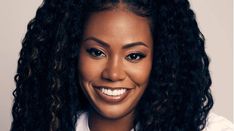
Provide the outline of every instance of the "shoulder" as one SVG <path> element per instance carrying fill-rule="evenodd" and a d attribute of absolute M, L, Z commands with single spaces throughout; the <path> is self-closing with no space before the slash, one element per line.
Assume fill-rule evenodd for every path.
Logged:
<path fill-rule="evenodd" d="M 80 114 L 76 123 L 76 131 L 89 131 L 88 122 L 88 116 L 87 112 L 84 112 Z"/>
<path fill-rule="evenodd" d="M 234 126 L 232 122 L 223 117 L 211 112 L 211 114 L 210 112 L 207 118 L 207 121 L 206 126 L 203 131 L 234 131 Z"/>

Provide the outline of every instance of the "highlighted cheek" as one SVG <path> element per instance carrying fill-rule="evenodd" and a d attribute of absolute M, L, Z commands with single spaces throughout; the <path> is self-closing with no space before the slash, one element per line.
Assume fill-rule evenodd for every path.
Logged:
<path fill-rule="evenodd" d="M 79 71 L 81 76 L 83 80 L 88 81 L 92 81 L 100 78 L 100 76 L 104 66 L 102 61 L 96 60 L 94 60 L 89 57 L 85 55 L 81 55 L 79 65 Z"/>
<path fill-rule="evenodd" d="M 98 77 L 99 72 L 97 68 L 98 67 L 90 66 L 90 64 L 83 64 L 82 66 L 81 64 L 79 71 L 80 69 L 80 74 L 83 80 L 88 81 L 89 81 Z"/>
<path fill-rule="evenodd" d="M 129 72 L 129 76 L 130 78 L 137 86 L 144 87 L 147 85 L 149 78 L 150 70 L 142 69 L 137 69 L 135 68 L 130 71 Z"/>

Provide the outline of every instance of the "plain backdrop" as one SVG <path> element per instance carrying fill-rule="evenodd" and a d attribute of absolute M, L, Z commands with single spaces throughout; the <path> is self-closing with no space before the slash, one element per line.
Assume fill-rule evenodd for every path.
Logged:
<path fill-rule="evenodd" d="M 233 119 L 233 64 L 233 57 L 232 53 L 233 47 L 233 33 L 233 21 L 233 11 L 232 13 L 233 5 L 232 0 L 191 0 L 191 8 L 195 11 L 197 18 L 198 24 L 201 30 L 206 38 L 206 50 L 211 60 L 210 66 L 210 70 L 213 83 L 211 88 L 214 98 L 215 103 L 212 111 L 227 118 L 232 121 Z M 36 10 L 39 6 L 43 0 L 1 0 L 0 3 L 0 131 L 9 131 L 12 119 L 11 114 L 12 102 L 13 98 L 12 93 L 15 87 L 14 79 L 13 79 L 16 72 L 17 64 L 17 60 L 19 56 L 19 52 L 21 47 L 21 42 L 25 34 L 26 30 L 27 24 L 35 15 Z"/>

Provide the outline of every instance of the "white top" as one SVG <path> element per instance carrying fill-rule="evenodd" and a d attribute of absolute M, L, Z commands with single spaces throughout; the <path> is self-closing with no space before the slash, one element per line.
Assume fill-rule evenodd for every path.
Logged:
<path fill-rule="evenodd" d="M 206 119 L 208 119 L 205 129 L 202 131 L 234 131 L 234 124 L 229 121 L 223 117 L 218 115 L 214 113 L 209 113 L 208 118 Z M 87 113 L 82 113 L 77 121 L 76 131 L 90 131 L 88 124 L 88 117 Z M 133 130 L 134 129 L 130 130 L 133 131 Z"/>
<path fill-rule="evenodd" d="M 202 131 L 234 131 L 234 124 L 225 118 L 214 113 L 209 113 L 208 118 L 208 119 L 205 129 Z"/>

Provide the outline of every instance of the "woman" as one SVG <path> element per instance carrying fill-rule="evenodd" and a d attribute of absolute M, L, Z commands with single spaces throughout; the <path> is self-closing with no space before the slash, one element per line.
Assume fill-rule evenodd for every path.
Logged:
<path fill-rule="evenodd" d="M 38 10 L 35 18 L 29 23 L 27 33 L 23 41 L 23 45 L 18 63 L 18 69 L 15 77 L 16 87 L 14 94 L 15 99 L 12 112 L 13 116 L 12 131 L 89 131 L 127 131 L 131 130 L 142 131 L 193 131 L 210 130 L 218 124 L 209 123 L 214 119 L 221 118 L 212 113 L 212 120 L 207 121 L 209 112 L 213 105 L 213 100 L 210 91 L 211 80 L 208 68 L 209 61 L 204 49 L 204 38 L 197 25 L 194 14 L 187 0 L 136 0 L 104 1 L 94 0 L 90 1 L 64 0 L 45 0 Z M 221 130 L 228 127 L 221 124 Z"/>

